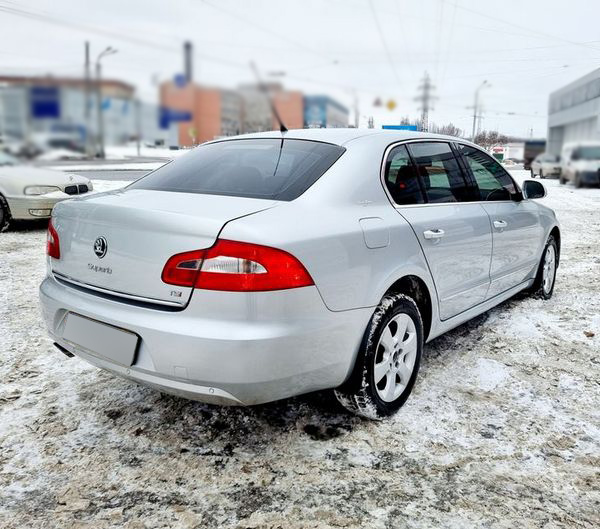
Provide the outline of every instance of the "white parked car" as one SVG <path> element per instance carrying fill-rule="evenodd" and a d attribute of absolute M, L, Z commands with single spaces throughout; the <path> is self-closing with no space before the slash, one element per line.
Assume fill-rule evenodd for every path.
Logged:
<path fill-rule="evenodd" d="M 564 184 L 569 181 L 573 182 L 574 186 L 577 188 L 590 184 L 596 185 L 600 184 L 600 142 L 583 142 L 581 143 L 572 143 L 564 146 L 561 156 L 561 168 L 560 183 Z"/>
<path fill-rule="evenodd" d="M 92 190 L 92 182 L 83 176 L 37 168 L 21 164 L 20 160 L 0 150 L 0 231 L 5 230 L 12 219 L 19 220 L 50 218 L 53 207 L 59 202 L 77 195 L 82 195 Z"/>
<path fill-rule="evenodd" d="M 495 306 L 526 288 L 547 299 L 552 295 L 560 253 L 560 231 L 554 211 L 536 201 L 546 194 L 542 183 L 528 179 L 521 190 L 507 171 L 481 148 L 457 138 L 420 133 L 353 129 L 311 129 L 253 134 L 206 143 L 120 190 L 77 198 L 56 206 L 48 232 L 48 273 L 39 290 L 44 317 L 53 342 L 68 356 L 76 355 L 101 368 L 170 393 L 214 403 L 256 404 L 332 387 L 343 406 L 366 417 L 379 418 L 393 414 L 405 402 L 415 382 L 424 343 Z"/>
<path fill-rule="evenodd" d="M 558 156 L 547 153 L 541 153 L 531 162 L 531 176 L 533 179 L 537 175 L 543 179 L 549 176 L 560 175 L 561 173 L 561 168 L 560 157 Z"/>

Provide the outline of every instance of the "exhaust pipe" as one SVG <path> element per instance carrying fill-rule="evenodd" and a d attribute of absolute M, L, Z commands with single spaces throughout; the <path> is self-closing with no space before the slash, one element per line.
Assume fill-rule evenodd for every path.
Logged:
<path fill-rule="evenodd" d="M 66 356 L 70 358 L 74 357 L 74 355 L 72 353 L 62 346 L 55 342 L 54 341 L 54 346 L 61 352 Z"/>

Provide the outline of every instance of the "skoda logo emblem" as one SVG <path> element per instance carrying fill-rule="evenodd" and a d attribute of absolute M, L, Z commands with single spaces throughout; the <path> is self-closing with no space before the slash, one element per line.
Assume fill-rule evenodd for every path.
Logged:
<path fill-rule="evenodd" d="M 96 239 L 94 243 L 94 252 L 98 258 L 102 258 L 106 255 L 108 246 L 107 242 L 105 238 L 101 236 Z"/>

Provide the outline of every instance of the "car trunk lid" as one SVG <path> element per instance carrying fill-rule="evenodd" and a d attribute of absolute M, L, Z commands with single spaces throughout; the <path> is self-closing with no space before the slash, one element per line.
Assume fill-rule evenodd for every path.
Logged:
<path fill-rule="evenodd" d="M 60 259 L 51 259 L 51 270 L 60 279 L 118 296 L 166 305 L 186 306 L 193 289 L 163 283 L 161 276 L 165 263 L 174 254 L 212 246 L 222 228 L 228 221 L 276 206 L 277 202 L 260 199 L 132 189 L 99 194 L 63 202 L 56 206 L 53 221 L 60 243 Z"/>

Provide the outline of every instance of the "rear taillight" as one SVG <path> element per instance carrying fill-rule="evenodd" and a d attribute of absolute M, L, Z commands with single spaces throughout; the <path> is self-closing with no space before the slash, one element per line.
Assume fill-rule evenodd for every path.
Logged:
<path fill-rule="evenodd" d="M 56 230 L 53 225 L 52 219 L 50 219 L 48 227 L 47 236 L 47 240 L 46 251 L 47 255 L 51 257 L 56 259 L 60 259 L 60 246 L 58 234 Z"/>
<path fill-rule="evenodd" d="M 162 273 L 162 280 L 169 284 L 210 290 L 233 291 L 264 291 L 288 289 L 313 285 L 314 283 L 309 273 L 298 259 L 285 251 L 269 247 L 247 243 L 225 240 L 218 240 L 211 248 L 176 254 L 167 261 Z"/>

